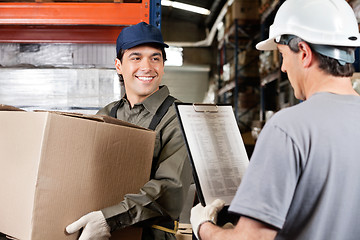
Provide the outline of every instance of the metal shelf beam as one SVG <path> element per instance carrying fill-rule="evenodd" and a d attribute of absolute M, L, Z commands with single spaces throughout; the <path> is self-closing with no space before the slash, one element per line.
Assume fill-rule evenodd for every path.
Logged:
<path fill-rule="evenodd" d="M 47 3 L 17 3 L 0 3 L 0 42 L 53 42 L 86 43 L 114 43 L 118 34 L 124 26 L 133 25 L 141 21 L 149 23 L 150 13 L 150 7 L 149 0 L 144 0 L 140 3 L 69 3 L 65 2 Z"/>

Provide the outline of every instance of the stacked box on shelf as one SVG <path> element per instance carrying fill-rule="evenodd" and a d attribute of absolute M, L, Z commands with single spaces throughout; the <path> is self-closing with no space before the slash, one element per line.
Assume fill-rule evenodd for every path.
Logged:
<path fill-rule="evenodd" d="M 280 65 L 280 60 L 278 50 L 273 50 L 275 51 L 266 51 L 260 54 L 259 57 L 259 70 L 260 76 L 265 76 L 279 69 Z"/>
<path fill-rule="evenodd" d="M 243 20 L 247 21 L 248 20 L 252 20 L 256 21 L 260 19 L 259 10 L 260 5 L 258 0 L 234 0 L 233 4 L 231 6 L 231 14 L 232 20 L 238 19 L 239 21 Z"/>
<path fill-rule="evenodd" d="M 249 77 L 258 77 L 259 75 L 259 51 L 255 49 L 249 49 L 245 51 L 241 51 L 238 55 L 239 71 L 240 76 Z"/>
<path fill-rule="evenodd" d="M 259 110 L 260 96 L 258 91 L 255 87 L 247 86 L 245 90 L 240 91 L 238 94 L 238 111 L 239 119 L 241 123 L 239 126 L 242 132 L 247 131 L 251 128 L 251 126 L 253 119 L 258 119 Z"/>
<path fill-rule="evenodd" d="M 229 30 L 233 24 L 235 20 L 238 20 L 240 24 L 245 23 L 251 21 L 258 21 L 260 18 L 259 9 L 260 5 L 257 0 L 234 0 L 234 2 L 229 7 L 227 12 L 225 16 L 225 30 Z"/>
<path fill-rule="evenodd" d="M 241 108 L 247 109 L 256 107 L 256 106 L 259 102 L 260 97 L 258 93 L 251 87 L 247 87 L 247 89 L 243 92 L 239 92 L 238 102 L 239 104 L 237 105 Z"/>
<path fill-rule="evenodd" d="M 226 11 L 225 20 L 225 28 L 226 30 L 230 29 L 231 25 L 232 27 L 233 21 L 232 12 L 231 8 L 232 4 L 228 9 L 227 13 Z"/>

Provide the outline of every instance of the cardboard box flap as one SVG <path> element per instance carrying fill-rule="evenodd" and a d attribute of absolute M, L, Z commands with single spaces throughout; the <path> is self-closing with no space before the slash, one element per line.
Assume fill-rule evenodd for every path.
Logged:
<path fill-rule="evenodd" d="M 119 125 L 126 126 L 134 128 L 136 128 L 150 131 L 152 131 L 146 128 L 141 127 L 137 125 L 129 123 L 125 121 L 120 120 L 109 116 L 103 115 L 94 115 L 92 116 L 101 119 L 103 122 L 113 124 Z"/>
<path fill-rule="evenodd" d="M 8 105 L 0 104 L 0 111 L 25 111 L 25 110 L 18 108 L 17 108 L 13 106 Z"/>
<path fill-rule="evenodd" d="M 95 115 L 85 114 L 70 112 L 50 111 L 40 110 L 36 110 L 33 112 L 47 112 L 54 113 L 60 115 L 66 116 L 73 117 L 90 120 L 107 123 L 123 126 L 125 126 L 139 129 L 151 131 L 151 130 L 138 126 L 134 124 L 129 123 L 125 121 L 120 120 L 109 116 L 103 115 Z"/>

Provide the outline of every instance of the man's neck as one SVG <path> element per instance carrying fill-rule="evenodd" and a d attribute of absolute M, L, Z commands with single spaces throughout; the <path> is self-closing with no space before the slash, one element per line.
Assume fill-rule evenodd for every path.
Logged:
<path fill-rule="evenodd" d="M 143 97 L 143 98 L 136 96 L 135 97 L 130 95 L 131 96 L 127 95 L 125 96 L 128 101 L 129 101 L 131 108 L 133 108 L 135 104 L 143 102 L 147 97 Z"/>
<path fill-rule="evenodd" d="M 350 77 L 340 77 L 329 75 L 321 71 L 316 72 L 316 73 L 309 77 L 308 82 L 306 90 L 306 99 L 307 99 L 317 92 L 328 92 L 336 94 L 345 95 L 358 95 L 358 93 L 353 89 Z"/>

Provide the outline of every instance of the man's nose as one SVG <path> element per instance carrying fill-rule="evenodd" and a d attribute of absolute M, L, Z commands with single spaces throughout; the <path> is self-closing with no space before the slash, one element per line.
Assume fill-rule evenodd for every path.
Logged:
<path fill-rule="evenodd" d="M 145 60 L 144 58 L 141 62 L 141 69 L 144 70 L 149 70 L 151 69 L 151 65 L 150 60 L 145 58 Z"/>

